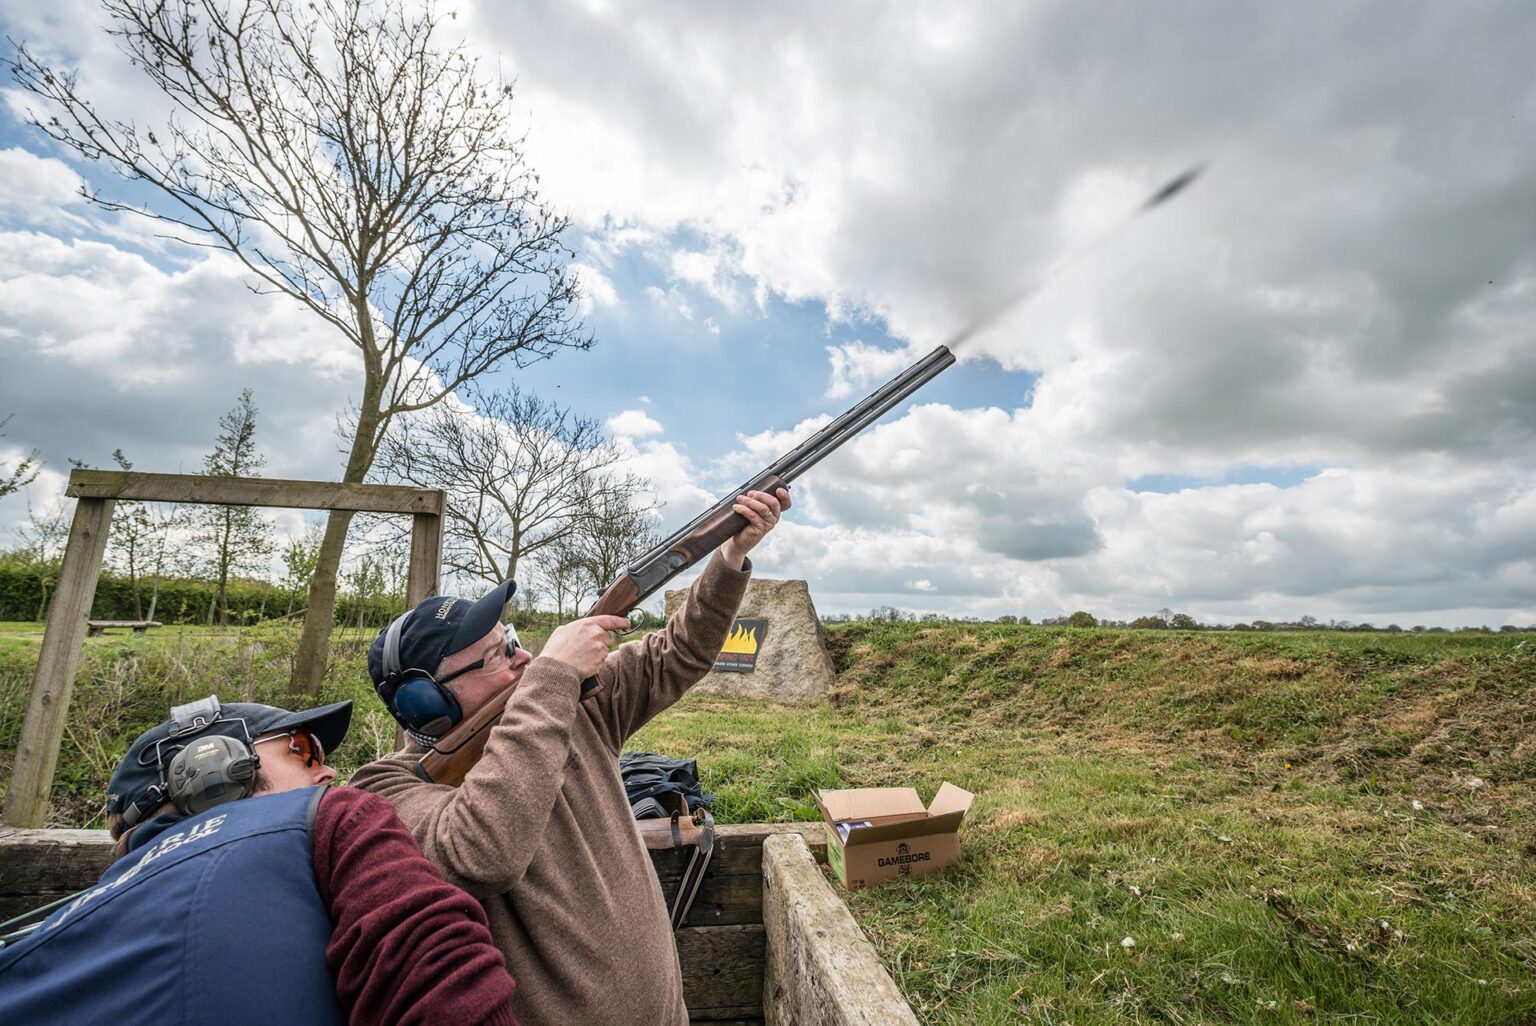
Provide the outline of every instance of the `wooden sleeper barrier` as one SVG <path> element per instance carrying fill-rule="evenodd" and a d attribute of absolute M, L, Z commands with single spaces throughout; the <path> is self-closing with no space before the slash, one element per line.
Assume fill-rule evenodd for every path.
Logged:
<path fill-rule="evenodd" d="M 820 824 L 748 824 L 717 827 L 716 852 L 683 928 L 675 935 L 691 1021 L 704 1026 L 910 1026 L 918 1022 L 816 861 L 825 859 L 825 827 Z M 106 831 L 0 828 L 0 921 L 92 885 L 111 862 L 111 843 Z M 650 851 L 669 906 L 687 861 L 687 851 Z"/>

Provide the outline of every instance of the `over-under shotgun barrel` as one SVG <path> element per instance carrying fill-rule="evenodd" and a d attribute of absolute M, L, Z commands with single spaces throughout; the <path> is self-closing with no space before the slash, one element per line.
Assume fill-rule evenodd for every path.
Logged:
<path fill-rule="evenodd" d="M 748 524 L 747 519 L 731 511 L 738 495 L 754 490 L 772 493 L 790 483 L 954 363 L 956 358 L 947 347 L 941 345 L 804 441 L 634 562 L 599 598 L 587 616 L 607 614 L 625 616 L 669 580 L 701 560 Z M 425 780 L 457 785 L 478 759 L 514 688 L 508 688 L 456 725 L 419 761 L 415 772 Z M 582 681 L 581 699 L 592 699 L 602 688 L 596 677 Z"/>

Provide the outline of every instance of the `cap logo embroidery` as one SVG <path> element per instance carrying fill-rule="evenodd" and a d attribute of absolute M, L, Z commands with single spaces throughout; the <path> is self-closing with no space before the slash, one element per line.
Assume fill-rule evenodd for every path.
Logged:
<path fill-rule="evenodd" d="M 438 620 L 445 620 L 449 612 L 459 599 L 456 598 L 448 598 L 439 608 L 433 617 Z"/>

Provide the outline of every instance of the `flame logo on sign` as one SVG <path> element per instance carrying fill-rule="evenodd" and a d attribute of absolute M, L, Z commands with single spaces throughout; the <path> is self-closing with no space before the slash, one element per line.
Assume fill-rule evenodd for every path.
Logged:
<path fill-rule="evenodd" d="M 748 629 L 742 624 L 738 623 L 726 639 L 721 652 L 751 655 L 757 653 L 758 649 L 757 628 Z"/>

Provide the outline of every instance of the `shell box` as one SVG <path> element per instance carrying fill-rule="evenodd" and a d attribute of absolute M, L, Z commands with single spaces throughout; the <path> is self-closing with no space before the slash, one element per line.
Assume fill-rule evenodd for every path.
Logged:
<path fill-rule="evenodd" d="M 851 890 L 865 889 L 891 880 L 934 872 L 958 860 L 960 853 L 957 831 L 974 798 L 970 792 L 945 782 L 926 809 L 914 788 L 873 788 L 818 791 L 817 803 L 826 821 L 828 861 L 844 886 Z"/>

